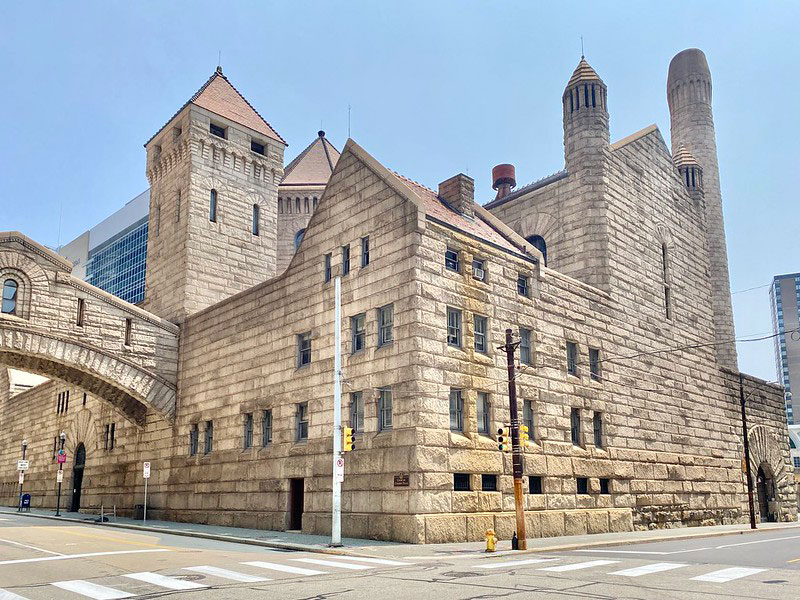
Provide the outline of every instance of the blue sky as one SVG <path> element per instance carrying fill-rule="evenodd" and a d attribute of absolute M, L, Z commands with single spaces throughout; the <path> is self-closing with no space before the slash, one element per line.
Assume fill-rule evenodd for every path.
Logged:
<path fill-rule="evenodd" d="M 432 187 L 461 170 L 476 179 L 476 195 L 483 203 L 492 198 L 490 167 L 501 162 L 514 162 L 521 185 L 563 168 L 560 95 L 580 56 L 580 35 L 584 36 L 586 57 L 608 85 L 612 141 L 655 122 L 669 141 L 669 118 L 664 89 L 668 64 L 674 53 L 691 46 L 705 50 L 714 78 L 714 106 L 733 291 L 767 285 L 775 274 L 800 271 L 797 146 L 800 87 L 796 74 L 798 3 L 690 2 L 581 2 L 542 4 L 531 2 L 4 2 L 0 8 L 3 25 L 0 47 L 6 84 L 0 98 L 5 143 L 0 144 L 0 229 L 18 229 L 51 247 L 70 240 L 146 189 L 144 143 L 213 72 L 220 51 L 225 74 L 290 144 L 286 156 L 291 158 L 313 139 L 321 125 L 338 148 L 346 141 L 348 104 L 352 106 L 352 137 L 387 166 Z M 738 336 L 771 332 L 767 287 L 733 295 Z M 770 341 L 738 345 L 742 369 L 769 380 L 775 380 L 773 349 Z"/>

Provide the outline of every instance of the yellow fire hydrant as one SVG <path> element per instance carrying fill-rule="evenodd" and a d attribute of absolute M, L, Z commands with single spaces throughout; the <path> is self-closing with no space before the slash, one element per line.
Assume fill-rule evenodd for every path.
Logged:
<path fill-rule="evenodd" d="M 495 552 L 496 550 L 497 539 L 495 533 L 493 529 L 488 529 L 485 534 L 486 542 L 486 547 L 485 552 Z"/>

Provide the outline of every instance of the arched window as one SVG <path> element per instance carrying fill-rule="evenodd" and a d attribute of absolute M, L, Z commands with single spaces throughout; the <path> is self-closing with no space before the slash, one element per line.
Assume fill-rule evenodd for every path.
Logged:
<path fill-rule="evenodd" d="M 305 228 L 303 228 L 298 231 L 295 236 L 294 240 L 294 244 L 295 252 L 299 247 L 299 246 L 302 241 L 305 232 Z"/>
<path fill-rule="evenodd" d="M 2 294 L 2 313 L 12 315 L 16 314 L 17 304 L 18 282 L 10 278 L 4 281 Z"/>
<path fill-rule="evenodd" d="M 316 210 L 318 202 L 318 198 L 317 197 L 313 197 L 313 210 Z"/>
<path fill-rule="evenodd" d="M 664 300 L 665 316 L 669 321 L 672 317 L 671 308 L 671 292 L 669 274 L 669 261 L 667 244 L 662 242 L 661 247 L 662 271 L 662 275 L 664 295 Z"/>
<path fill-rule="evenodd" d="M 259 235 L 259 221 L 260 207 L 254 203 L 252 213 L 252 233 L 255 237 Z"/>
<path fill-rule="evenodd" d="M 305 197 L 304 202 L 304 209 L 305 213 L 309 213 L 310 211 L 309 198 L 307 197 Z"/>
<path fill-rule="evenodd" d="M 281 198 L 278 198 L 278 213 L 281 214 L 283 213 L 283 203 Z"/>
<path fill-rule="evenodd" d="M 210 193 L 209 216 L 209 222 L 216 222 L 217 218 L 217 191 L 213 188 Z"/>
<path fill-rule="evenodd" d="M 295 208 L 296 208 L 295 212 L 298 214 L 302 213 L 301 212 L 301 201 L 299 197 L 297 199 L 296 197 Z"/>
<path fill-rule="evenodd" d="M 539 235 L 533 235 L 526 238 L 526 240 L 530 243 L 542 253 L 544 261 L 545 266 L 547 266 L 547 248 L 546 243 L 543 237 Z"/>

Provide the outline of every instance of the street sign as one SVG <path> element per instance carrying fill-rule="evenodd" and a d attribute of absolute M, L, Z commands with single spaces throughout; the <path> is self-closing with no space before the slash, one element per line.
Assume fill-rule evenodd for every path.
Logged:
<path fill-rule="evenodd" d="M 63 472 L 64 471 L 60 470 L 58 471 L 57 472 L 57 483 L 62 483 L 63 481 Z"/>
<path fill-rule="evenodd" d="M 150 462 L 144 462 L 143 465 L 143 475 L 144 479 L 148 479 L 150 478 L 151 464 Z"/>
<path fill-rule="evenodd" d="M 21 486 L 24 482 L 24 471 L 20 471 L 19 474 L 19 483 Z"/>
<path fill-rule="evenodd" d="M 342 482 L 344 481 L 344 458 L 340 457 L 336 460 L 335 467 L 335 471 L 334 475 L 335 477 L 335 481 Z"/>
<path fill-rule="evenodd" d="M 17 470 L 20 471 L 24 471 L 28 469 L 29 467 L 29 461 L 27 460 L 18 460 L 17 463 Z"/>
<path fill-rule="evenodd" d="M 61 453 L 60 452 L 57 458 L 57 461 L 59 464 L 67 462 L 66 461 L 67 457 L 65 451 L 63 454 Z"/>

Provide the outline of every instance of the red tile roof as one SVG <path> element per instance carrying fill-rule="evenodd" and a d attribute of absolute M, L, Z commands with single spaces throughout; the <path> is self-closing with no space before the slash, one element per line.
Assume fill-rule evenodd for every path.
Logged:
<path fill-rule="evenodd" d="M 325 186 L 329 180 L 340 154 L 338 150 L 324 137 L 324 132 L 320 131 L 317 138 L 286 166 L 283 179 L 281 185 L 299 186 L 310 185 Z"/>

